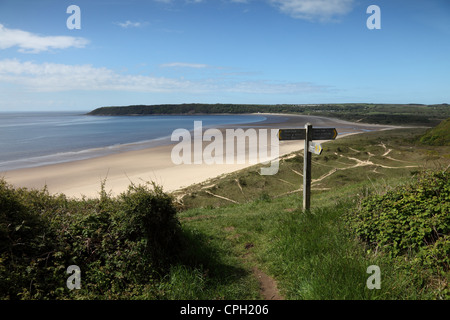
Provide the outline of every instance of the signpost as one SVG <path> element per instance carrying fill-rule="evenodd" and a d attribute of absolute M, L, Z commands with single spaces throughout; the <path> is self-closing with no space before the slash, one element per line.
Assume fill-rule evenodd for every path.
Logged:
<path fill-rule="evenodd" d="M 311 175 L 311 155 L 312 153 L 320 155 L 322 152 L 322 148 L 320 144 L 316 142 L 312 142 L 312 140 L 334 140 L 338 134 L 335 128 L 313 128 L 311 124 L 307 123 L 304 129 L 279 129 L 278 136 L 279 140 L 305 140 L 304 155 L 303 184 L 303 210 L 309 210 L 310 206 Z"/>

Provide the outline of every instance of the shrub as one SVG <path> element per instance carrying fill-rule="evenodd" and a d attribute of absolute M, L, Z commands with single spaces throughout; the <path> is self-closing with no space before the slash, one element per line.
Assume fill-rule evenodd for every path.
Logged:
<path fill-rule="evenodd" d="M 46 190 L 29 192 L 23 189 L 15 190 L 0 179 L 0 298 L 38 298 L 42 296 L 43 292 L 50 291 L 52 286 L 57 286 L 52 271 L 52 257 L 58 245 L 54 242 L 55 234 L 50 221 L 50 216 L 43 211 L 43 207 L 52 205 L 60 201 L 60 198 L 51 199 Z"/>
<path fill-rule="evenodd" d="M 406 253 L 421 253 L 425 262 L 430 260 L 431 251 L 438 257 L 445 254 L 444 250 L 448 253 L 448 237 L 450 233 L 450 173 L 445 171 L 421 173 L 411 184 L 399 187 L 382 195 L 373 195 L 363 199 L 357 211 L 350 216 L 351 225 L 361 239 L 373 248 L 381 248 L 393 257 Z M 435 258 L 433 263 L 439 268 L 443 268 L 448 272 L 448 259 Z"/>
<path fill-rule="evenodd" d="M 172 198 L 166 194 L 164 194 L 160 188 L 154 185 L 154 189 L 152 190 L 142 186 L 135 187 L 131 186 L 127 192 L 121 195 L 120 200 L 123 207 L 121 213 L 124 220 L 124 225 L 127 238 L 139 241 L 144 240 L 146 243 L 146 255 L 149 255 L 155 264 L 163 262 L 164 260 L 172 257 L 178 253 L 180 248 L 180 224 L 176 216 L 176 210 L 173 205 Z"/>
<path fill-rule="evenodd" d="M 443 275 L 450 270 L 450 235 L 444 235 L 437 240 L 434 244 L 427 246 L 424 250 L 420 251 L 417 257 L 417 261 L 423 265 L 431 269 L 434 273 Z"/>
<path fill-rule="evenodd" d="M 152 190 L 146 186 L 130 186 L 128 190 L 118 197 L 112 198 L 102 190 L 99 199 L 68 200 L 65 196 L 51 196 L 45 189 L 40 191 L 13 188 L 0 179 L 0 299 L 61 299 L 77 297 L 82 298 L 125 298 L 129 296 L 152 295 L 155 289 L 151 286 L 168 268 L 170 263 L 176 260 L 181 247 L 181 230 L 171 198 L 155 185 Z M 67 267 L 73 264 L 79 266 L 82 273 L 82 290 L 68 291 L 65 282 L 69 276 L 66 272 Z"/>

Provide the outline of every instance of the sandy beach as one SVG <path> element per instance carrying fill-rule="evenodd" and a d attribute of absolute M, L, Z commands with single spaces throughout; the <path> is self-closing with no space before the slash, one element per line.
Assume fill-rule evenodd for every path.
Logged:
<path fill-rule="evenodd" d="M 62 163 L 37 167 L 0 172 L 0 176 L 14 186 L 40 189 L 46 185 L 50 193 L 55 194 L 63 193 L 70 197 L 97 197 L 101 187 L 101 181 L 106 180 L 105 187 L 112 195 L 117 195 L 126 190 L 131 183 L 142 184 L 148 181 L 153 181 L 162 186 L 164 191 L 169 192 L 225 174 L 239 170 L 252 165 L 254 163 L 232 164 L 174 164 L 171 157 L 172 149 L 178 142 L 168 142 L 169 144 L 146 149 L 125 152 L 83 160 Z M 321 117 L 271 114 L 266 116 L 267 120 L 261 122 L 245 125 L 228 126 L 219 130 L 241 128 L 245 130 L 249 128 L 260 129 L 303 128 L 306 121 L 317 127 L 333 127 L 337 129 L 339 138 L 345 135 L 392 128 L 391 126 L 371 125 L 347 122 L 340 120 Z M 279 157 L 303 149 L 304 143 L 300 141 L 279 141 Z M 211 142 L 204 142 L 205 147 Z"/>

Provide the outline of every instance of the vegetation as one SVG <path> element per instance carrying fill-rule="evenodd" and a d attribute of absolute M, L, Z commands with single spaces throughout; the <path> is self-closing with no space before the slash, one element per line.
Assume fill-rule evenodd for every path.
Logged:
<path fill-rule="evenodd" d="M 352 228 L 363 242 L 372 250 L 381 251 L 397 261 L 399 265 L 409 269 L 412 275 L 417 277 L 414 271 L 420 270 L 447 283 L 440 294 L 450 298 L 450 291 L 447 284 L 450 278 L 450 171 L 425 172 L 410 183 L 389 191 L 382 195 L 373 195 L 362 200 L 356 211 L 348 215 L 349 220 Z"/>
<path fill-rule="evenodd" d="M 411 136 L 424 134 L 425 129 L 400 129 L 392 131 L 375 132 L 349 137 L 326 143 L 321 157 L 313 155 L 312 211 L 305 214 L 301 210 L 302 153 L 288 156 L 281 160 L 279 174 L 272 176 L 260 176 L 256 167 L 187 188 L 184 195 L 180 192 L 178 196 L 186 207 L 195 208 L 181 213 L 181 217 L 191 217 L 183 225 L 187 227 L 194 226 L 206 233 L 220 234 L 218 223 L 226 230 L 233 226 L 233 233 L 225 238 L 232 238 L 238 248 L 243 248 L 246 243 L 252 243 L 254 263 L 277 279 L 286 299 L 450 299 L 448 287 L 450 273 L 448 268 L 449 180 L 450 148 L 442 146 L 432 148 L 412 143 Z M 382 290 L 368 290 L 366 268 L 370 265 L 379 265 L 382 273 Z M 364 232 L 379 237 L 377 241 L 365 238 Z M 227 196 L 240 204 L 235 204 L 226 200 Z M 401 246 L 402 250 L 389 250 Z"/>
<path fill-rule="evenodd" d="M 434 146 L 450 146 L 450 118 L 443 121 L 437 126 L 428 130 L 426 133 L 419 137 L 419 140 L 422 144 Z"/>
<path fill-rule="evenodd" d="M 79 200 L 70 200 L 63 196 L 50 196 L 46 190 L 34 191 L 13 188 L 0 180 L 0 271 L 0 290 L 1 298 L 49 299 L 69 297 L 65 281 L 67 277 L 62 276 L 69 265 L 78 265 L 83 273 L 83 289 L 77 294 L 77 298 L 126 298 L 143 292 L 152 282 L 173 260 L 180 249 L 181 231 L 171 199 L 157 188 L 153 190 L 142 186 L 130 186 L 129 191 L 116 198 L 111 198 L 103 190 L 99 199 Z"/>
<path fill-rule="evenodd" d="M 450 172 L 437 171 L 423 176 L 413 182 L 390 191 L 382 195 L 376 195 L 363 199 L 356 214 L 351 214 L 350 218 L 360 238 L 371 246 L 376 249 L 380 248 L 394 256 L 410 251 L 414 251 L 425 246 L 431 246 L 438 242 L 450 244 L 448 237 L 450 233 L 450 204 L 447 200 L 450 196 Z M 442 252 L 448 255 L 438 267 L 446 271 L 449 267 L 450 252 Z"/>
<path fill-rule="evenodd" d="M 188 104 L 166 105 L 139 105 L 116 107 L 104 107 L 98 108 L 88 113 L 88 115 L 107 115 L 112 116 L 176 114 L 224 114 L 267 113 L 288 113 L 332 117 L 352 121 L 380 124 L 421 124 L 434 125 L 446 118 L 450 117 L 450 109 L 447 104 L 431 105 L 409 104 L 371 104 L 363 103 L 357 104 L 332 104 L 310 105 L 252 105 L 230 104 Z"/>
<path fill-rule="evenodd" d="M 6 299 L 262 299 L 256 269 L 277 281 L 280 295 L 286 299 L 449 299 L 449 254 L 450 146 L 425 146 L 413 138 L 422 136 L 427 130 L 417 128 L 365 133 L 325 143 L 322 155 L 313 157 L 312 210 L 304 213 L 301 209 L 302 154 L 294 153 L 281 159 L 279 174 L 272 176 L 260 176 L 258 165 L 168 195 L 156 186 L 130 186 L 129 190 L 117 197 L 112 197 L 101 187 L 99 198 L 70 200 L 63 195 L 51 195 L 45 190 L 29 190 L 15 188 L 0 180 L 0 298 Z M 81 289 L 70 291 L 66 286 L 68 265 L 78 265 L 82 273 Z M 381 289 L 367 289 L 367 268 L 376 264 L 381 270 Z"/>

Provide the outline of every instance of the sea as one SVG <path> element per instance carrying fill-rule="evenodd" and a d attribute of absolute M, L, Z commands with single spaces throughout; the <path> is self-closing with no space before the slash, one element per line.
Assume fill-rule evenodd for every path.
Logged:
<path fill-rule="evenodd" d="M 252 123 L 267 120 L 263 115 L 162 115 L 140 116 L 94 116 L 79 112 L 0 112 L 0 173 L 12 170 L 86 159 L 116 153 L 153 147 L 170 143 L 170 138 L 173 131 L 178 128 L 193 130 L 194 121 L 202 121 L 203 128 Z"/>

